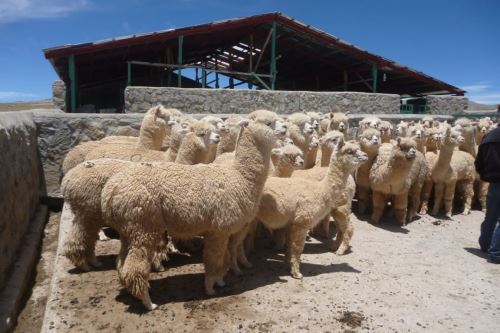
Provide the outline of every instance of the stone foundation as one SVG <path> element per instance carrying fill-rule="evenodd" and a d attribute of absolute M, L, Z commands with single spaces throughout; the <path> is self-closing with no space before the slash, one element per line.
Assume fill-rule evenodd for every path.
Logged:
<path fill-rule="evenodd" d="M 63 111 L 67 111 L 66 108 L 66 88 L 65 83 L 61 80 L 57 80 L 53 82 L 52 89 L 53 96 L 52 100 L 53 100 L 54 107 Z"/>
<path fill-rule="evenodd" d="M 430 114 L 437 115 L 451 115 L 459 113 L 463 113 L 468 107 L 468 98 L 461 96 L 450 96 L 442 95 L 444 96 L 434 95 L 426 96 L 428 111 Z"/>

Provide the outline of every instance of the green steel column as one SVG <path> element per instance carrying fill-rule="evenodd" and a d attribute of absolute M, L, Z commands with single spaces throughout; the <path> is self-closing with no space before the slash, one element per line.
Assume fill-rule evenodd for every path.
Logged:
<path fill-rule="evenodd" d="M 271 66 L 270 70 L 271 80 L 271 90 L 275 90 L 276 76 L 276 35 L 277 25 L 275 21 L 273 21 L 272 26 L 272 33 L 271 54 Z"/>
<path fill-rule="evenodd" d="M 70 86 L 70 112 L 75 112 L 76 110 L 77 100 L 77 90 L 76 73 L 76 69 L 74 55 L 70 55 L 68 59 L 69 72 Z"/>
<path fill-rule="evenodd" d="M 127 62 L 127 86 L 131 86 L 132 78 L 132 72 L 131 63 Z"/>
<path fill-rule="evenodd" d="M 178 65 L 182 65 L 183 49 L 183 43 L 184 35 L 183 37 L 182 35 L 178 37 Z M 182 77 L 182 69 L 180 66 L 178 69 L 178 87 L 181 87 Z"/>
<path fill-rule="evenodd" d="M 206 77 L 207 79 L 206 70 L 204 66 L 202 69 L 202 88 L 205 88 L 206 86 Z"/>
<path fill-rule="evenodd" d="M 378 69 L 376 64 L 372 64 L 372 92 L 375 93 L 377 92 L 377 85 Z"/>
<path fill-rule="evenodd" d="M 234 79 L 231 77 L 229 77 L 229 85 L 230 89 L 234 89 Z"/>

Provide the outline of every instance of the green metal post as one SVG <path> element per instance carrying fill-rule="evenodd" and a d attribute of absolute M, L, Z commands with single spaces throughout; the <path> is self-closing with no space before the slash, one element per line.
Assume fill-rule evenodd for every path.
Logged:
<path fill-rule="evenodd" d="M 76 111 L 77 99 L 77 90 L 76 73 L 76 69 L 74 55 L 70 55 L 68 59 L 70 86 L 70 112 L 74 112 Z"/>
<path fill-rule="evenodd" d="M 377 92 L 377 82 L 378 72 L 378 68 L 376 64 L 372 64 L 372 92 L 375 93 Z"/>
<path fill-rule="evenodd" d="M 206 80 L 207 76 L 205 67 L 203 67 L 202 70 L 202 88 L 205 88 L 206 86 Z"/>
<path fill-rule="evenodd" d="M 178 37 L 178 65 L 182 65 L 183 59 L 182 61 L 183 53 L 183 43 L 184 35 L 183 37 L 182 35 Z M 180 89 L 182 82 L 182 69 L 180 66 L 178 69 L 178 86 Z"/>
<path fill-rule="evenodd" d="M 131 86 L 132 74 L 132 70 L 131 66 L 132 64 L 128 62 L 127 63 L 127 86 Z"/>
<path fill-rule="evenodd" d="M 271 54 L 271 62 L 270 66 L 271 84 L 271 90 L 275 90 L 276 76 L 276 35 L 277 25 L 275 21 L 273 21 L 272 26 L 272 33 Z"/>
<path fill-rule="evenodd" d="M 234 80 L 231 76 L 229 79 L 229 83 L 230 89 L 234 89 Z"/>

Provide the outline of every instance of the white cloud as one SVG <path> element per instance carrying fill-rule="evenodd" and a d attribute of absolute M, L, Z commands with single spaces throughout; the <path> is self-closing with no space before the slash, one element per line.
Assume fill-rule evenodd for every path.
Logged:
<path fill-rule="evenodd" d="M 85 8 L 89 6 L 89 0 L 0 0 L 0 23 L 4 23 L 17 21 L 25 19 L 53 18 L 65 16 L 69 13 Z"/>
<path fill-rule="evenodd" d="M 17 100 L 25 98 L 33 98 L 38 97 L 38 96 L 34 94 L 21 92 L 11 91 L 0 91 L 0 100 Z"/>
<path fill-rule="evenodd" d="M 481 94 L 477 95 L 473 94 L 474 95 L 469 95 L 468 98 L 473 101 L 476 102 L 483 104 L 500 104 L 500 92 L 491 92 L 493 93 Z"/>
<path fill-rule="evenodd" d="M 477 93 L 485 90 L 489 88 L 490 86 L 490 85 L 482 83 L 480 83 L 476 84 L 463 86 L 461 88 L 469 93 Z"/>

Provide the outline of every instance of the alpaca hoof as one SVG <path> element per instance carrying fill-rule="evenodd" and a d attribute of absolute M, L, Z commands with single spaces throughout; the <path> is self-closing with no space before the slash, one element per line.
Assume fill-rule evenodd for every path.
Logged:
<path fill-rule="evenodd" d="M 291 274 L 293 278 L 298 279 L 302 279 L 303 277 L 303 275 L 299 272 L 292 272 L 292 274 Z"/>
<path fill-rule="evenodd" d="M 452 214 L 450 213 L 446 213 L 445 216 L 447 219 L 452 219 Z"/>
<path fill-rule="evenodd" d="M 99 232 L 99 240 L 102 241 L 107 241 L 111 239 L 107 236 L 106 235 L 102 229 Z"/>
<path fill-rule="evenodd" d="M 349 246 L 341 246 L 336 250 L 338 251 L 333 251 L 337 254 L 336 255 L 340 256 L 344 255 L 348 252 L 349 248 Z"/>
<path fill-rule="evenodd" d="M 157 265 L 155 265 L 153 266 L 153 270 L 156 272 L 164 272 L 166 270 L 164 266 L 161 264 Z"/>
<path fill-rule="evenodd" d="M 102 262 L 98 261 L 100 260 L 94 259 L 91 262 L 90 260 L 90 265 L 94 267 L 95 268 L 99 268 L 103 266 Z"/>
<path fill-rule="evenodd" d="M 482 208 L 481 211 L 484 213 L 486 213 L 486 208 Z"/>
<path fill-rule="evenodd" d="M 419 213 L 421 215 L 426 215 L 427 213 L 427 209 L 421 209 Z"/>
<path fill-rule="evenodd" d="M 79 265 L 76 267 L 80 270 L 84 272 L 88 272 L 92 270 L 91 266 L 86 263 L 85 264 Z"/>
<path fill-rule="evenodd" d="M 144 306 L 145 306 L 147 310 L 151 311 L 157 309 L 158 307 L 158 305 L 154 303 L 149 303 L 151 304 L 144 304 Z"/>
<path fill-rule="evenodd" d="M 216 285 L 219 287 L 225 287 L 226 285 L 225 281 L 221 278 L 222 279 L 220 279 L 216 281 Z"/>
<path fill-rule="evenodd" d="M 214 291 L 213 287 L 211 288 L 207 288 L 206 291 L 206 295 L 210 296 L 214 296 L 215 294 L 215 289 Z"/>
<path fill-rule="evenodd" d="M 463 215 L 469 215 L 470 213 L 470 209 L 466 208 L 465 208 L 462 214 Z"/>

